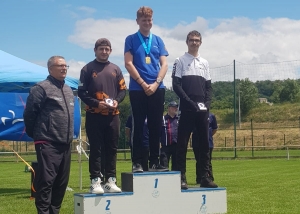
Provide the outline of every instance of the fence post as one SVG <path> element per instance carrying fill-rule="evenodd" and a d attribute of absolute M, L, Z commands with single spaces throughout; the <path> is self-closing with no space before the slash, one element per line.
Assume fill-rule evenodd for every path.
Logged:
<path fill-rule="evenodd" d="M 124 137 L 125 135 L 124 142 L 124 147 L 123 145 L 124 153 L 124 158 L 126 161 L 126 150 L 125 152 L 126 144 L 126 129 L 124 129 L 125 134 Z M 130 140 L 130 139 L 129 138 L 129 140 Z"/>
<path fill-rule="evenodd" d="M 286 145 L 286 144 L 285 141 L 286 143 L 285 138 L 285 133 L 284 135 L 284 145 Z"/>
<path fill-rule="evenodd" d="M 252 145 L 252 157 L 254 157 L 254 150 L 253 145 L 254 147 L 254 141 L 253 136 L 254 138 L 253 133 L 253 123 L 251 118 L 251 131 Z"/>
<path fill-rule="evenodd" d="M 233 67 L 234 77 L 233 82 L 234 80 L 234 86 L 233 84 L 234 88 L 234 158 L 238 157 L 237 156 L 237 152 L 236 145 L 237 147 L 236 138 L 236 75 L 235 60 L 233 62 Z"/>
<path fill-rule="evenodd" d="M 263 134 L 263 141 L 264 151 L 265 149 L 265 138 Z"/>
<path fill-rule="evenodd" d="M 225 138 L 225 150 L 226 148 L 226 136 Z"/>

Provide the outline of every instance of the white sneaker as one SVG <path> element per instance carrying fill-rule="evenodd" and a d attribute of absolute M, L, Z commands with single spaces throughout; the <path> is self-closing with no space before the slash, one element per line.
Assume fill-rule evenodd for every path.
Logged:
<path fill-rule="evenodd" d="M 116 178 L 114 177 L 110 177 L 106 183 L 106 184 L 103 185 L 104 192 L 107 193 L 117 193 L 121 192 L 121 189 L 118 187 L 117 186 L 115 183 L 116 182 Z"/>
<path fill-rule="evenodd" d="M 105 193 L 104 192 L 104 191 L 101 185 L 101 180 L 98 176 L 97 178 L 92 179 L 90 187 L 90 193 L 99 194 Z"/>

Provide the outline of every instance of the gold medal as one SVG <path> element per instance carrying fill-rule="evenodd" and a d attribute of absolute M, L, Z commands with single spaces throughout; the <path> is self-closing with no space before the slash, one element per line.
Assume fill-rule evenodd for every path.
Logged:
<path fill-rule="evenodd" d="M 151 59 L 148 55 L 146 58 L 145 56 L 145 60 L 146 64 L 150 64 L 151 63 Z"/>

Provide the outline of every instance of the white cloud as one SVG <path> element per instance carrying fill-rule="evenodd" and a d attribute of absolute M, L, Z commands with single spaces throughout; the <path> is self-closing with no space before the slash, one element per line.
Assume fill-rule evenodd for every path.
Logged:
<path fill-rule="evenodd" d="M 77 10 L 78 10 L 85 13 L 87 15 L 91 15 L 95 13 L 96 11 L 96 9 L 84 6 L 80 6 L 82 7 L 78 7 Z"/>
<path fill-rule="evenodd" d="M 68 72 L 68 76 L 75 77 L 73 78 L 79 79 L 80 75 L 80 73 L 81 69 L 85 66 L 86 62 L 81 61 L 69 60 L 68 59 L 67 64 L 70 66 Z"/>
<path fill-rule="evenodd" d="M 169 70 L 165 80 L 167 87 L 171 83 L 170 72 L 175 58 L 183 54 L 187 49 L 185 42 L 187 33 L 192 30 L 198 30 L 202 35 L 203 39 L 203 43 L 199 50 L 202 57 L 208 60 L 211 68 L 232 64 L 233 60 L 244 63 L 260 63 L 284 61 L 300 59 L 300 54 L 298 46 L 298 39 L 300 31 L 300 20 L 293 20 L 285 18 L 274 19 L 270 18 L 265 18 L 257 20 L 253 20 L 242 17 L 238 17 L 230 19 L 210 20 L 206 20 L 201 17 L 197 17 L 195 21 L 190 23 L 180 23 L 172 29 L 161 27 L 155 22 L 152 29 L 153 33 L 162 37 L 169 52 L 168 62 L 169 64 Z M 111 40 L 113 52 L 110 59 L 124 70 L 123 55 L 124 42 L 127 35 L 137 32 L 138 28 L 135 20 L 123 19 L 84 19 L 76 22 L 74 33 L 68 37 L 69 41 L 85 49 L 89 48 L 92 49 L 95 41 L 99 38 L 105 37 Z M 281 78 L 300 76 L 291 69 L 296 65 L 290 65 L 287 72 L 279 72 L 273 75 L 271 71 L 278 65 L 274 64 L 274 66 L 269 68 L 270 72 L 259 67 L 255 68 L 256 75 L 252 79 Z M 232 80 L 232 68 L 228 67 L 226 71 L 231 73 L 226 74 L 212 73 L 212 77 L 218 79 L 227 79 Z M 244 69 L 240 75 L 242 77 L 254 75 L 252 70 Z M 212 71 L 218 71 L 218 69 L 212 69 Z M 209 26 L 212 22 L 214 26 Z"/>

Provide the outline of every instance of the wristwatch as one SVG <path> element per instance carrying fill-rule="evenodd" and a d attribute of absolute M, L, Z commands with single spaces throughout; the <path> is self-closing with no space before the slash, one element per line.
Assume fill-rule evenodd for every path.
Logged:
<path fill-rule="evenodd" d="M 156 81 L 159 85 L 162 81 L 162 80 L 159 76 L 156 80 Z"/>

